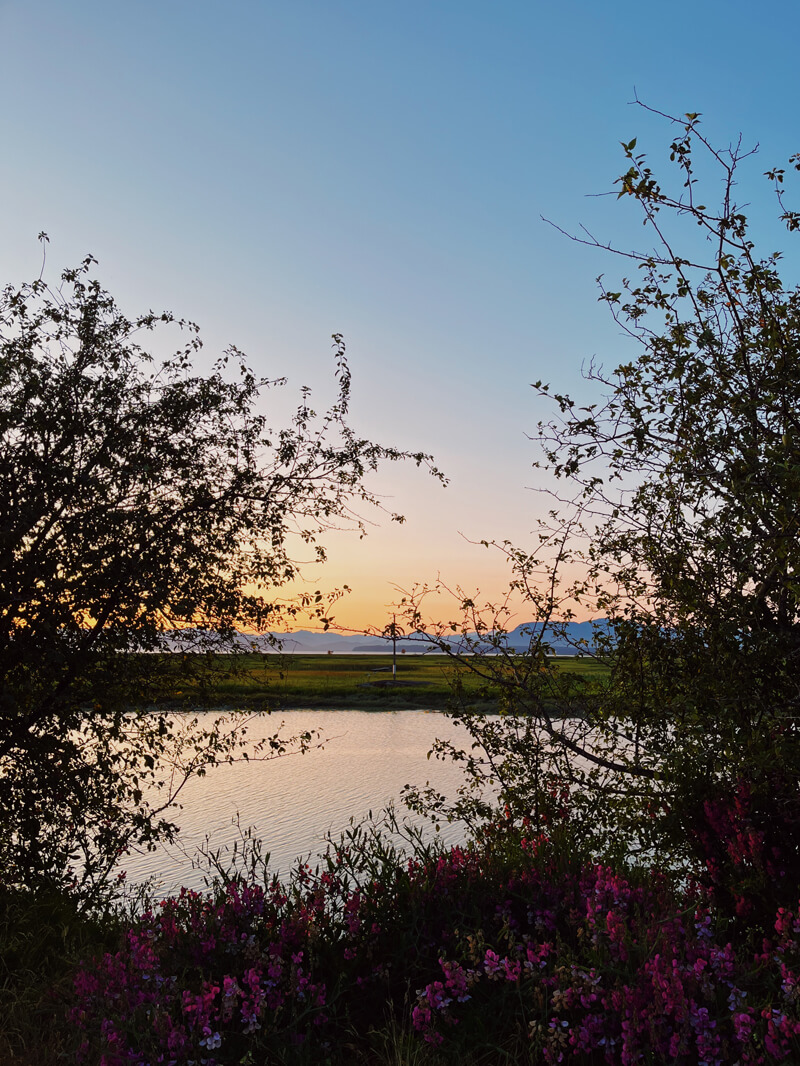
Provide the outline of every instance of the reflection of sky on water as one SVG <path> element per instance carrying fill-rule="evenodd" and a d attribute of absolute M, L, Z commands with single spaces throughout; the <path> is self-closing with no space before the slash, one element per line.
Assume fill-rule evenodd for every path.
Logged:
<path fill-rule="evenodd" d="M 328 741 L 324 748 L 265 762 L 242 762 L 216 768 L 205 777 L 191 780 L 180 794 L 183 808 L 174 819 L 181 827 L 182 852 L 176 847 L 128 857 L 123 864 L 133 885 L 155 874 L 166 891 L 181 885 L 201 889 L 203 872 L 192 868 L 191 856 L 207 837 L 213 850 L 237 839 L 236 817 L 242 829 L 252 825 L 271 855 L 271 868 L 285 875 L 298 856 L 315 855 L 324 848 L 324 836 L 330 831 L 335 837 L 348 826 L 350 818 L 363 819 L 371 809 L 375 815 L 392 800 L 398 800 L 405 784 L 423 785 L 428 781 L 452 798 L 462 778 L 460 769 L 452 764 L 426 757 L 435 738 L 459 740 L 464 748 L 470 745 L 466 731 L 441 714 L 410 711 L 372 713 L 361 711 L 294 711 L 253 722 L 247 731 L 254 740 L 274 735 L 282 719 L 286 724 L 281 734 L 288 736 L 307 730 L 319 730 Z M 442 836 L 446 843 L 458 843 L 464 838 L 461 826 L 442 826 Z"/>

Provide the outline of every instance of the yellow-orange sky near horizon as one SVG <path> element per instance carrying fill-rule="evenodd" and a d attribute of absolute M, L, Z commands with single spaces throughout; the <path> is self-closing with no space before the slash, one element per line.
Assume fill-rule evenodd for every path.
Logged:
<path fill-rule="evenodd" d="M 510 561 L 500 546 L 482 544 L 481 540 L 509 541 L 517 548 L 531 552 L 538 540 L 533 530 L 540 501 L 536 494 L 526 493 L 524 487 L 504 501 L 496 499 L 497 511 L 459 512 L 458 500 L 449 506 L 446 491 L 420 473 L 407 499 L 393 497 L 392 505 L 405 511 L 408 519 L 401 525 L 379 512 L 371 514 L 374 522 L 363 539 L 351 532 L 338 531 L 322 538 L 329 556 L 324 564 L 304 566 L 302 579 L 280 590 L 280 598 L 290 600 L 293 594 L 325 594 L 348 585 L 350 591 L 338 598 L 331 611 L 334 627 L 352 631 L 380 630 L 390 622 L 403 595 L 423 585 L 433 589 L 424 599 L 423 617 L 432 622 L 456 621 L 460 616 L 458 589 L 481 606 L 509 604 L 509 627 L 533 620 L 535 609 L 517 593 L 509 598 L 509 584 L 513 576 Z M 288 629 L 318 628 L 310 616 L 298 615 Z M 560 575 L 562 588 L 578 577 L 577 569 L 565 568 Z M 588 607 L 574 611 L 578 621 L 595 616 Z M 547 585 L 547 574 L 540 570 L 537 585 L 543 590 Z M 463 491 L 460 506 L 465 507 Z"/>

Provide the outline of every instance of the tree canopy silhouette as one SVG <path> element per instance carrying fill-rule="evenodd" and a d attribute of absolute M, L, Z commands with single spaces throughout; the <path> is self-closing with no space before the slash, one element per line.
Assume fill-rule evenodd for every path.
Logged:
<path fill-rule="evenodd" d="M 174 827 L 149 804 L 154 784 L 171 780 L 171 796 L 186 776 L 233 754 L 240 737 L 235 729 L 192 727 L 165 714 L 144 712 L 158 669 L 181 661 L 188 670 L 217 660 L 209 653 L 235 649 L 237 630 L 264 630 L 285 616 L 274 591 L 298 574 L 298 554 L 325 558 L 319 536 L 332 524 L 363 528 L 357 505 L 378 503 L 364 479 L 384 461 L 410 460 L 430 468 L 430 457 L 372 443 L 356 435 L 347 421 L 351 378 L 341 336 L 334 337 L 338 397 L 328 411 L 318 417 L 305 389 L 293 420 L 283 428 L 270 430 L 261 402 L 283 380 L 259 380 L 234 347 L 205 375 L 194 368 L 202 342 L 195 324 L 152 312 L 129 319 L 91 274 L 94 261 L 89 256 L 51 289 L 42 277 L 21 287 L 7 286 L 0 299 L 0 807 L 0 864 L 11 882 L 101 885 L 121 852 L 132 844 L 149 845 Z M 159 359 L 143 347 L 172 325 L 186 338 L 176 354 Z M 180 634 L 183 656 L 161 656 L 169 632 Z M 324 618 L 325 599 L 318 593 L 304 604 Z"/>

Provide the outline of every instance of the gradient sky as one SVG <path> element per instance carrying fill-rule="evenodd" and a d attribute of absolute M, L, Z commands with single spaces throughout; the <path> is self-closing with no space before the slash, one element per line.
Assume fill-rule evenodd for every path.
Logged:
<path fill-rule="evenodd" d="M 529 386 L 536 378 L 579 389 L 581 363 L 593 356 L 613 365 L 636 354 L 597 301 L 596 276 L 620 277 L 620 261 L 567 241 L 539 218 L 544 214 L 571 230 L 586 222 L 603 238 L 641 247 L 643 230 L 630 206 L 590 195 L 607 191 L 624 167 L 619 142 L 637 136 L 657 166 L 665 162 L 670 130 L 629 103 L 635 96 L 669 113 L 703 112 L 705 132 L 722 146 L 738 136 L 762 146 L 752 176 L 798 152 L 800 6 L 790 1 L 682 0 L 665 5 L 448 0 L 227 0 L 135 0 L 0 0 L 0 144 L 0 282 L 18 282 L 39 274 L 38 231 L 49 233 L 48 263 L 54 274 L 90 252 L 99 259 L 98 276 L 128 314 L 164 308 L 200 323 L 209 362 L 230 343 L 245 351 L 258 373 L 291 379 L 272 416 L 279 425 L 302 384 L 312 386 L 320 408 L 333 397 L 330 334 L 344 333 L 354 377 L 352 421 L 358 431 L 384 443 L 432 452 L 451 481 L 445 490 L 415 469 L 386 470 L 372 484 L 408 522 L 398 527 L 377 513 L 368 539 L 333 535 L 326 568 L 308 572 L 309 587 L 351 586 L 336 616 L 346 626 L 384 625 L 398 587 L 438 577 L 493 596 L 507 577 L 501 557 L 469 542 L 487 538 L 529 544 L 536 517 L 547 509 L 531 434 L 546 412 Z M 753 186 L 769 208 L 767 183 Z"/>

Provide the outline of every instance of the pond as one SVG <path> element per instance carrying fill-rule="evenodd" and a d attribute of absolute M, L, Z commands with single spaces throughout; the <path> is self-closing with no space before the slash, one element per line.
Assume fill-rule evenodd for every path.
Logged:
<path fill-rule="evenodd" d="M 182 806 L 173 819 L 181 826 L 180 847 L 166 846 L 156 852 L 128 855 L 124 862 L 129 884 L 137 885 L 154 876 L 160 892 L 172 892 L 181 886 L 202 889 L 204 870 L 193 865 L 192 858 L 207 839 L 212 850 L 231 845 L 239 838 L 239 829 L 250 827 L 271 854 L 270 867 L 285 877 L 297 858 L 313 858 L 323 849 L 328 832 L 335 838 L 348 827 L 351 818 L 362 821 L 371 810 L 376 816 L 390 801 L 399 801 L 403 785 L 429 783 L 452 798 L 462 780 L 462 771 L 453 763 L 426 757 L 437 736 L 469 749 L 470 739 L 466 730 L 441 713 L 414 710 L 390 712 L 297 710 L 258 719 L 247 728 L 253 740 L 273 735 L 283 720 L 282 735 L 290 736 L 305 730 L 318 730 L 326 742 L 324 747 L 263 762 L 240 762 L 216 768 L 203 777 L 189 781 L 180 796 Z M 463 826 L 443 825 L 440 837 L 447 845 L 463 842 Z M 437 834 L 426 826 L 426 834 L 432 839 Z"/>

